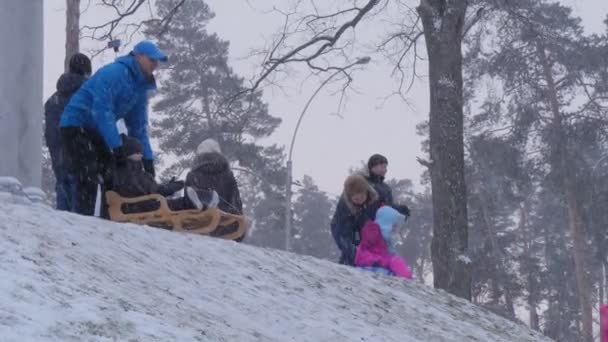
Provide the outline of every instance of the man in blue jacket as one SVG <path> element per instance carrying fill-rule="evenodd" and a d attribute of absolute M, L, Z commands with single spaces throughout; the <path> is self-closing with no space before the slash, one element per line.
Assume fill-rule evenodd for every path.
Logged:
<path fill-rule="evenodd" d="M 126 157 L 116 122 L 123 118 L 129 135 L 135 138 L 143 145 L 144 165 L 146 171 L 154 175 L 153 155 L 147 131 L 148 119 L 147 109 L 149 92 L 157 88 L 153 74 L 159 62 L 167 62 L 167 57 L 153 42 L 143 41 L 135 45 L 132 52 L 101 68 L 74 94 L 64 111 L 60 123 L 64 153 L 69 170 L 76 178 L 78 192 L 76 203 L 76 212 L 85 215 L 94 215 L 98 183 L 105 179 L 105 184 L 112 184 L 107 181 L 115 164 L 126 164 Z"/>

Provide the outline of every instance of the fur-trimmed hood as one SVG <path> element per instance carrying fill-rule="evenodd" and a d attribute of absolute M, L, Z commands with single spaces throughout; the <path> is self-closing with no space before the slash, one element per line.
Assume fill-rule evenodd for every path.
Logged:
<path fill-rule="evenodd" d="M 357 206 L 350 199 L 349 193 L 353 193 L 353 187 L 365 187 L 367 194 L 367 200 L 363 206 L 367 206 L 371 203 L 375 202 L 379 199 L 379 195 L 372 185 L 361 174 L 355 173 L 347 178 L 342 195 L 341 195 L 345 203 L 349 210 L 353 214 L 357 212 Z"/>

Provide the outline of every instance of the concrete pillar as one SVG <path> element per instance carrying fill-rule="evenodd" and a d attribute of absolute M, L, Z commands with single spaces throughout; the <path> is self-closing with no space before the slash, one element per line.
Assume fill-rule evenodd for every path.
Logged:
<path fill-rule="evenodd" d="M 1 0 L 0 5 L 0 176 L 9 176 L 17 178 L 25 187 L 40 187 L 41 179 L 41 168 L 43 101 L 43 0 Z"/>

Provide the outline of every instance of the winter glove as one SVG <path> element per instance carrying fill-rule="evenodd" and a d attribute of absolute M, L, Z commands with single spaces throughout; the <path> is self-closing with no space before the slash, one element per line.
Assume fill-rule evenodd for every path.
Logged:
<path fill-rule="evenodd" d="M 158 189 L 158 193 L 163 196 L 170 196 L 174 194 L 174 193 L 183 189 L 185 184 L 184 181 L 179 180 L 175 180 L 175 178 L 173 178 L 169 183 L 159 185 Z"/>
<path fill-rule="evenodd" d="M 143 162 L 144 170 L 148 173 L 155 177 L 154 161 L 151 159 L 143 159 Z"/>
<path fill-rule="evenodd" d="M 411 216 L 410 215 L 410 209 L 405 205 L 395 205 L 394 208 L 396 210 L 403 215 L 407 217 Z"/>

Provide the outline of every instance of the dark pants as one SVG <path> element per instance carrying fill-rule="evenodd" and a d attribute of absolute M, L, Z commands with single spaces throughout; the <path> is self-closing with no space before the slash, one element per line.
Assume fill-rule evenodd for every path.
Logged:
<path fill-rule="evenodd" d="M 75 202 L 77 194 L 77 186 L 74 177 L 67 174 L 60 174 L 56 176 L 55 193 L 56 191 L 56 209 L 66 211 L 75 212 Z"/>
<path fill-rule="evenodd" d="M 65 164 L 61 144 L 58 143 L 53 146 L 49 146 L 49 150 L 52 164 L 52 168 L 55 178 L 56 206 L 57 210 L 69 211 L 73 212 L 75 211 L 74 202 L 75 204 L 76 188 L 75 179 L 69 174 Z"/>
<path fill-rule="evenodd" d="M 95 212 L 95 204 L 98 185 L 102 185 L 103 192 L 103 180 L 107 179 L 110 169 L 111 154 L 102 137 L 95 129 L 78 127 L 61 127 L 61 133 L 64 161 L 69 174 L 73 176 L 76 185 L 75 212 L 84 215 L 93 216 Z"/>

